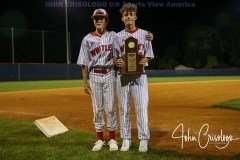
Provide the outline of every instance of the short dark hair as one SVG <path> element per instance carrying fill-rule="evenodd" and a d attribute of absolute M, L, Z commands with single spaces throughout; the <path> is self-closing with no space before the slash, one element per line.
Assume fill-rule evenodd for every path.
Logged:
<path fill-rule="evenodd" d="M 129 12 L 133 12 L 137 13 L 137 6 L 133 3 L 126 3 L 128 4 L 124 4 L 120 10 L 120 12 L 123 16 L 123 14 L 125 11 Z"/>

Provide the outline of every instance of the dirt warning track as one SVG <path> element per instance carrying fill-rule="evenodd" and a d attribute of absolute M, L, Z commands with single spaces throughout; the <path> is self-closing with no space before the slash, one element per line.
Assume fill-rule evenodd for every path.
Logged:
<path fill-rule="evenodd" d="M 153 83 L 149 84 L 150 101 L 149 108 L 149 123 L 151 135 L 150 144 L 161 148 L 176 150 L 183 152 L 190 153 L 210 155 L 232 155 L 240 152 L 240 139 L 229 142 L 229 144 L 211 141 L 207 142 L 208 136 L 213 137 L 217 135 L 233 136 L 233 138 L 240 138 L 240 111 L 235 110 L 218 108 L 212 107 L 212 105 L 223 101 L 235 98 L 240 98 L 240 80 L 227 80 L 225 81 L 213 81 L 191 82 Z M 84 93 L 83 88 L 79 87 L 80 88 L 50 89 L 25 91 L 5 92 L 0 92 L 0 118 L 9 118 L 33 120 L 53 115 L 55 115 L 67 126 L 89 131 L 95 134 L 92 122 L 93 116 L 91 101 L 90 96 Z M 131 112 L 132 132 L 135 141 L 137 137 L 136 121 L 134 113 L 134 105 L 132 104 Z M 178 138 L 176 139 L 172 138 L 173 131 L 181 124 L 183 125 L 176 130 L 174 135 L 177 137 L 184 135 L 188 135 L 189 128 L 189 135 L 182 144 L 182 139 Z M 221 150 L 216 147 L 223 147 L 227 146 Z M 206 132 L 206 137 L 202 134 Z M 200 132 L 201 138 L 198 139 Z M 184 129 L 183 135 L 181 130 Z M 195 142 L 194 137 L 197 139 Z M 209 127 L 207 132 L 207 126 Z M 206 146 L 205 148 L 200 148 Z"/>

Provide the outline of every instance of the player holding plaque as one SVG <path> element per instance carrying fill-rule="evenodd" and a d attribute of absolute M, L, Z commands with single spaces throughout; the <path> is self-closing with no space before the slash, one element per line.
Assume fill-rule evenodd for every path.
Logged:
<path fill-rule="evenodd" d="M 144 57 L 141 52 L 140 54 L 138 51 L 138 39 L 135 38 L 131 36 L 125 40 L 125 53 L 121 58 L 123 61 L 125 65 L 119 68 L 119 74 L 123 75 L 130 74 L 144 74 L 143 66 L 140 63 L 141 59 Z"/>
<path fill-rule="evenodd" d="M 121 137 L 123 140 L 122 144 L 121 151 L 128 151 L 131 145 L 131 135 L 130 112 L 130 99 L 131 95 L 133 96 L 135 105 L 135 111 L 137 119 L 138 137 L 140 140 L 139 152 L 146 152 L 148 149 L 148 142 L 150 135 L 148 125 L 148 103 L 149 99 L 148 92 L 148 86 L 147 77 L 143 68 L 148 65 L 148 61 L 153 58 L 154 58 L 151 41 L 146 40 L 145 36 L 148 32 L 144 30 L 140 29 L 136 27 L 135 22 L 137 19 L 136 12 L 137 14 L 137 5 L 129 3 L 123 6 L 120 10 L 122 16 L 122 20 L 125 25 L 125 29 L 117 33 L 117 38 L 115 42 L 114 60 L 119 68 L 119 73 L 117 79 L 118 100 L 119 104 L 119 111 L 121 128 L 120 129 Z"/>

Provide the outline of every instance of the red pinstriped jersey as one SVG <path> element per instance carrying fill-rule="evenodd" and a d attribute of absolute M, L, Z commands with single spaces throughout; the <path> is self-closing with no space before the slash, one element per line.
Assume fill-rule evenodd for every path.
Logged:
<path fill-rule="evenodd" d="M 119 57 L 123 56 L 125 53 L 125 40 L 130 37 L 133 37 L 137 39 L 138 41 L 138 49 L 139 53 L 143 53 L 141 54 L 145 56 L 143 57 L 147 57 L 151 59 L 155 57 L 154 56 L 151 41 L 146 40 L 146 35 L 149 33 L 145 30 L 137 28 L 136 30 L 131 32 L 127 32 L 125 29 L 121 31 L 116 34 L 117 35 L 117 39 L 115 41 L 114 48 L 115 48 L 114 52 L 114 56 Z"/>
<path fill-rule="evenodd" d="M 116 33 L 112 31 L 107 31 L 102 35 L 100 36 L 98 35 L 94 32 L 92 32 L 85 36 L 82 41 L 78 59 L 77 64 L 82 65 L 88 66 L 88 68 L 90 68 L 95 66 L 102 67 L 110 67 L 114 65 L 112 58 L 113 56 L 113 45 L 116 35 Z"/>

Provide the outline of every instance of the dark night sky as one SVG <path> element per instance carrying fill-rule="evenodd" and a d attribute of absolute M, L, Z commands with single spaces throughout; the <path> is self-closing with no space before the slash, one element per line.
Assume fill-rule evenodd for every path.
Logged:
<path fill-rule="evenodd" d="M 211 1 L 195 0 L 179 0 L 171 1 L 161 0 L 159 1 L 150 0 L 146 1 L 139 1 L 145 4 L 145 7 L 138 7 L 138 14 L 137 27 L 149 30 L 154 33 L 154 40 L 153 45 L 155 53 L 161 52 L 161 49 L 172 43 L 177 43 L 179 39 L 181 39 L 184 32 L 192 25 L 197 23 L 201 23 L 214 26 L 219 24 L 218 15 L 223 13 L 227 13 L 233 21 L 240 21 L 240 0 Z M 13 27 L 31 30 L 45 30 L 63 32 L 65 31 L 65 12 L 64 7 L 46 7 L 47 2 L 63 2 L 63 0 L 41 0 L 37 1 L 35 0 L 9 0 L 7 1 L 2 1 L 0 8 L 0 28 L 6 28 Z M 92 13 L 97 7 L 84 7 L 76 6 L 68 8 L 69 24 L 69 31 L 79 33 L 83 36 L 94 30 L 94 28 L 90 17 Z M 109 12 L 110 18 L 110 23 L 108 26 L 108 30 L 120 31 L 124 27 L 121 21 L 119 11 L 120 7 L 106 7 L 105 9 Z M 195 3 L 195 7 L 176 7 L 178 8 L 170 7 L 148 7 L 147 2 L 165 2 L 165 4 L 168 2 L 183 2 Z M 104 1 L 108 6 L 110 2 L 119 2 L 121 5 L 123 1 L 109 0 Z M 73 0 L 70 2 L 84 2 L 79 0 Z M 78 53 L 77 53 L 73 53 L 75 58 Z M 137 1 L 129 1 L 132 2 L 139 2 Z M 97 0 L 93 1 L 97 3 Z M 11 18 L 15 16 L 17 18 Z"/>

